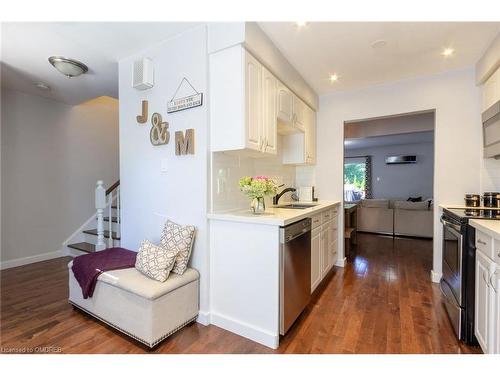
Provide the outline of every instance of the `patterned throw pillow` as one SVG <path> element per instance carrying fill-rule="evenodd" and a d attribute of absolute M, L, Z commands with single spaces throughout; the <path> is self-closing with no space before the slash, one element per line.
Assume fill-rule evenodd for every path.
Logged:
<path fill-rule="evenodd" d="M 161 243 L 166 249 L 173 250 L 177 250 L 178 252 L 177 257 L 172 272 L 182 275 L 185 271 L 190 257 L 195 235 L 195 227 L 190 225 L 180 225 L 168 220 L 164 227 L 161 239 Z"/>
<path fill-rule="evenodd" d="M 166 281 L 175 263 L 176 258 L 178 254 L 178 249 L 167 249 L 161 246 L 156 245 L 147 240 L 143 240 L 136 258 L 135 268 L 142 273 L 147 276 L 158 281 L 162 282 Z"/>

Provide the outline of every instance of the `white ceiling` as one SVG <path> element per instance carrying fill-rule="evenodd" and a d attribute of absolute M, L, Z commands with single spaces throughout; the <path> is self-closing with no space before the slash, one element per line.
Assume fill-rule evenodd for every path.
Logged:
<path fill-rule="evenodd" d="M 427 22 L 407 22 L 403 23 L 387 22 L 312 22 L 300 29 L 292 22 L 260 22 L 260 26 L 290 62 L 319 95 L 333 91 L 360 88 L 372 85 L 462 68 L 475 64 L 500 30 L 500 23 L 456 22 L 431 23 Z M 441 53 L 445 47 L 455 48 L 455 53 L 452 57 L 444 58 Z M 372 48 L 372 42 L 383 39 L 387 42 L 385 47 L 376 49 Z M 336 83 L 330 83 L 329 76 L 334 73 L 338 74 L 340 78 Z"/>
<path fill-rule="evenodd" d="M 77 104 L 96 97 L 104 95 L 118 97 L 118 60 L 138 52 L 190 28 L 196 27 L 199 23 L 184 23 L 178 22 L 158 23 L 152 22 L 142 23 L 108 22 L 104 23 L 94 22 L 64 22 L 60 23 L 2 23 L 1 57 L 2 65 L 1 78 L 3 87 L 43 96 L 70 104 Z M 47 60 L 50 55 L 58 55 L 73 58 L 84 62 L 89 68 L 89 72 L 82 76 L 69 79 L 54 69 Z M 32 84 L 41 80 L 53 89 L 48 92 L 41 91 Z"/>
<path fill-rule="evenodd" d="M 320 23 L 310 23 L 299 31 L 293 23 L 264 22 L 259 24 L 289 60 L 319 94 L 324 94 L 333 90 L 343 90 L 469 66 L 475 63 L 500 29 L 500 23 L 343 23 L 336 22 Z M 199 24 L 175 22 L 156 23 L 90 22 L 60 22 L 56 23 L 2 23 L 2 87 L 40 95 L 71 104 L 75 104 L 103 95 L 118 97 L 117 60 L 138 52 Z M 80 60 L 89 66 L 89 73 L 69 80 L 54 69 L 46 59 L 52 55 L 60 55 Z M 455 56 L 445 60 L 440 54 L 444 46 L 453 46 L 456 50 Z M 385 39 L 388 46 L 375 50 L 370 44 L 377 39 Z M 41 91 L 32 84 L 39 81 L 48 84 L 53 89 L 48 92 Z M 337 83 L 331 84 L 328 78 L 334 71 L 341 77 Z"/>
<path fill-rule="evenodd" d="M 421 132 L 398 134 L 360 138 L 351 138 L 344 141 L 345 150 L 350 150 L 366 148 L 380 147 L 392 145 L 399 145 L 434 142 L 434 131 L 427 131 L 425 132 Z"/>

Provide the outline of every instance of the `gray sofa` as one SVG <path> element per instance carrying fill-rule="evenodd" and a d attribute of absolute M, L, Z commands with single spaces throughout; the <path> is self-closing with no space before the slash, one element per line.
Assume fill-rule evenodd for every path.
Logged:
<path fill-rule="evenodd" d="M 401 200 L 391 199 L 367 199 L 359 202 L 357 213 L 357 227 L 358 231 L 394 235 L 431 238 L 433 237 L 433 204 L 429 205 L 428 201 L 420 202 L 409 202 Z"/>

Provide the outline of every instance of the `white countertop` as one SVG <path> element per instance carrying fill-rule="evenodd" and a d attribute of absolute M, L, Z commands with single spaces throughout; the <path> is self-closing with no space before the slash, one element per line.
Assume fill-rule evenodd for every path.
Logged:
<path fill-rule="evenodd" d="M 450 204 L 440 204 L 439 206 L 440 208 L 455 209 L 473 209 L 500 210 L 500 208 L 488 207 L 481 206 L 479 207 L 468 207 L 462 204 L 463 205 L 457 205 L 459 204 L 454 205 Z"/>
<path fill-rule="evenodd" d="M 291 209 L 275 207 L 272 206 L 266 209 L 265 213 L 260 215 L 256 215 L 251 212 L 250 209 L 208 214 L 208 219 L 260 224 L 269 225 L 284 226 L 311 216 L 316 213 L 340 204 L 340 201 L 319 201 L 321 202 L 316 202 L 314 207 L 303 209 Z M 310 204 L 305 202 L 293 202 L 300 204 Z"/>
<path fill-rule="evenodd" d="M 475 228 L 489 235 L 498 240 L 500 240 L 500 220 L 495 220 L 475 219 L 471 219 L 470 221 L 469 219 L 469 224 L 473 226 Z"/>

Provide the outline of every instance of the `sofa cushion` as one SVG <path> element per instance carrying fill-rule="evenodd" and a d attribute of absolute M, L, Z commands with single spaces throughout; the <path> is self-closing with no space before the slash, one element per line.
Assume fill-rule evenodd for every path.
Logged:
<path fill-rule="evenodd" d="M 98 281 L 108 284 L 127 291 L 146 299 L 150 300 L 154 300 L 163 296 L 181 287 L 199 279 L 200 276 L 198 270 L 191 268 L 187 268 L 183 275 L 171 274 L 165 282 L 161 282 L 151 279 L 144 275 L 134 268 L 121 269 L 123 270 L 106 271 L 99 275 Z M 68 265 L 70 273 L 73 262 L 72 260 Z"/>
<path fill-rule="evenodd" d="M 429 208 L 429 203 L 425 201 L 423 202 L 417 202 L 401 201 L 397 201 L 393 204 L 395 209 L 416 210 L 428 210 Z"/>
<path fill-rule="evenodd" d="M 179 250 L 177 248 L 169 249 L 154 244 L 147 240 L 144 240 L 141 244 L 139 251 L 136 258 L 135 268 L 140 272 L 149 277 L 155 280 L 162 282 L 166 281 L 170 272 L 174 266 Z"/>
<path fill-rule="evenodd" d="M 189 268 L 185 271 L 183 275 L 171 274 L 165 282 L 159 282 L 151 279 L 143 275 L 134 268 L 130 268 L 128 269 L 106 272 L 100 275 L 98 280 L 140 296 L 149 300 L 153 300 L 163 296 L 189 283 L 199 279 L 199 274 L 196 270 Z"/>
<path fill-rule="evenodd" d="M 168 249 L 177 250 L 178 252 L 172 272 L 181 275 L 183 274 L 187 267 L 188 263 L 190 257 L 195 235 L 195 227 L 190 225 L 180 225 L 168 220 L 164 227 L 161 238 L 161 242 L 162 246 Z"/>
<path fill-rule="evenodd" d="M 361 205 L 364 207 L 369 208 L 389 208 L 389 200 L 385 199 L 365 199 L 361 201 Z"/>

